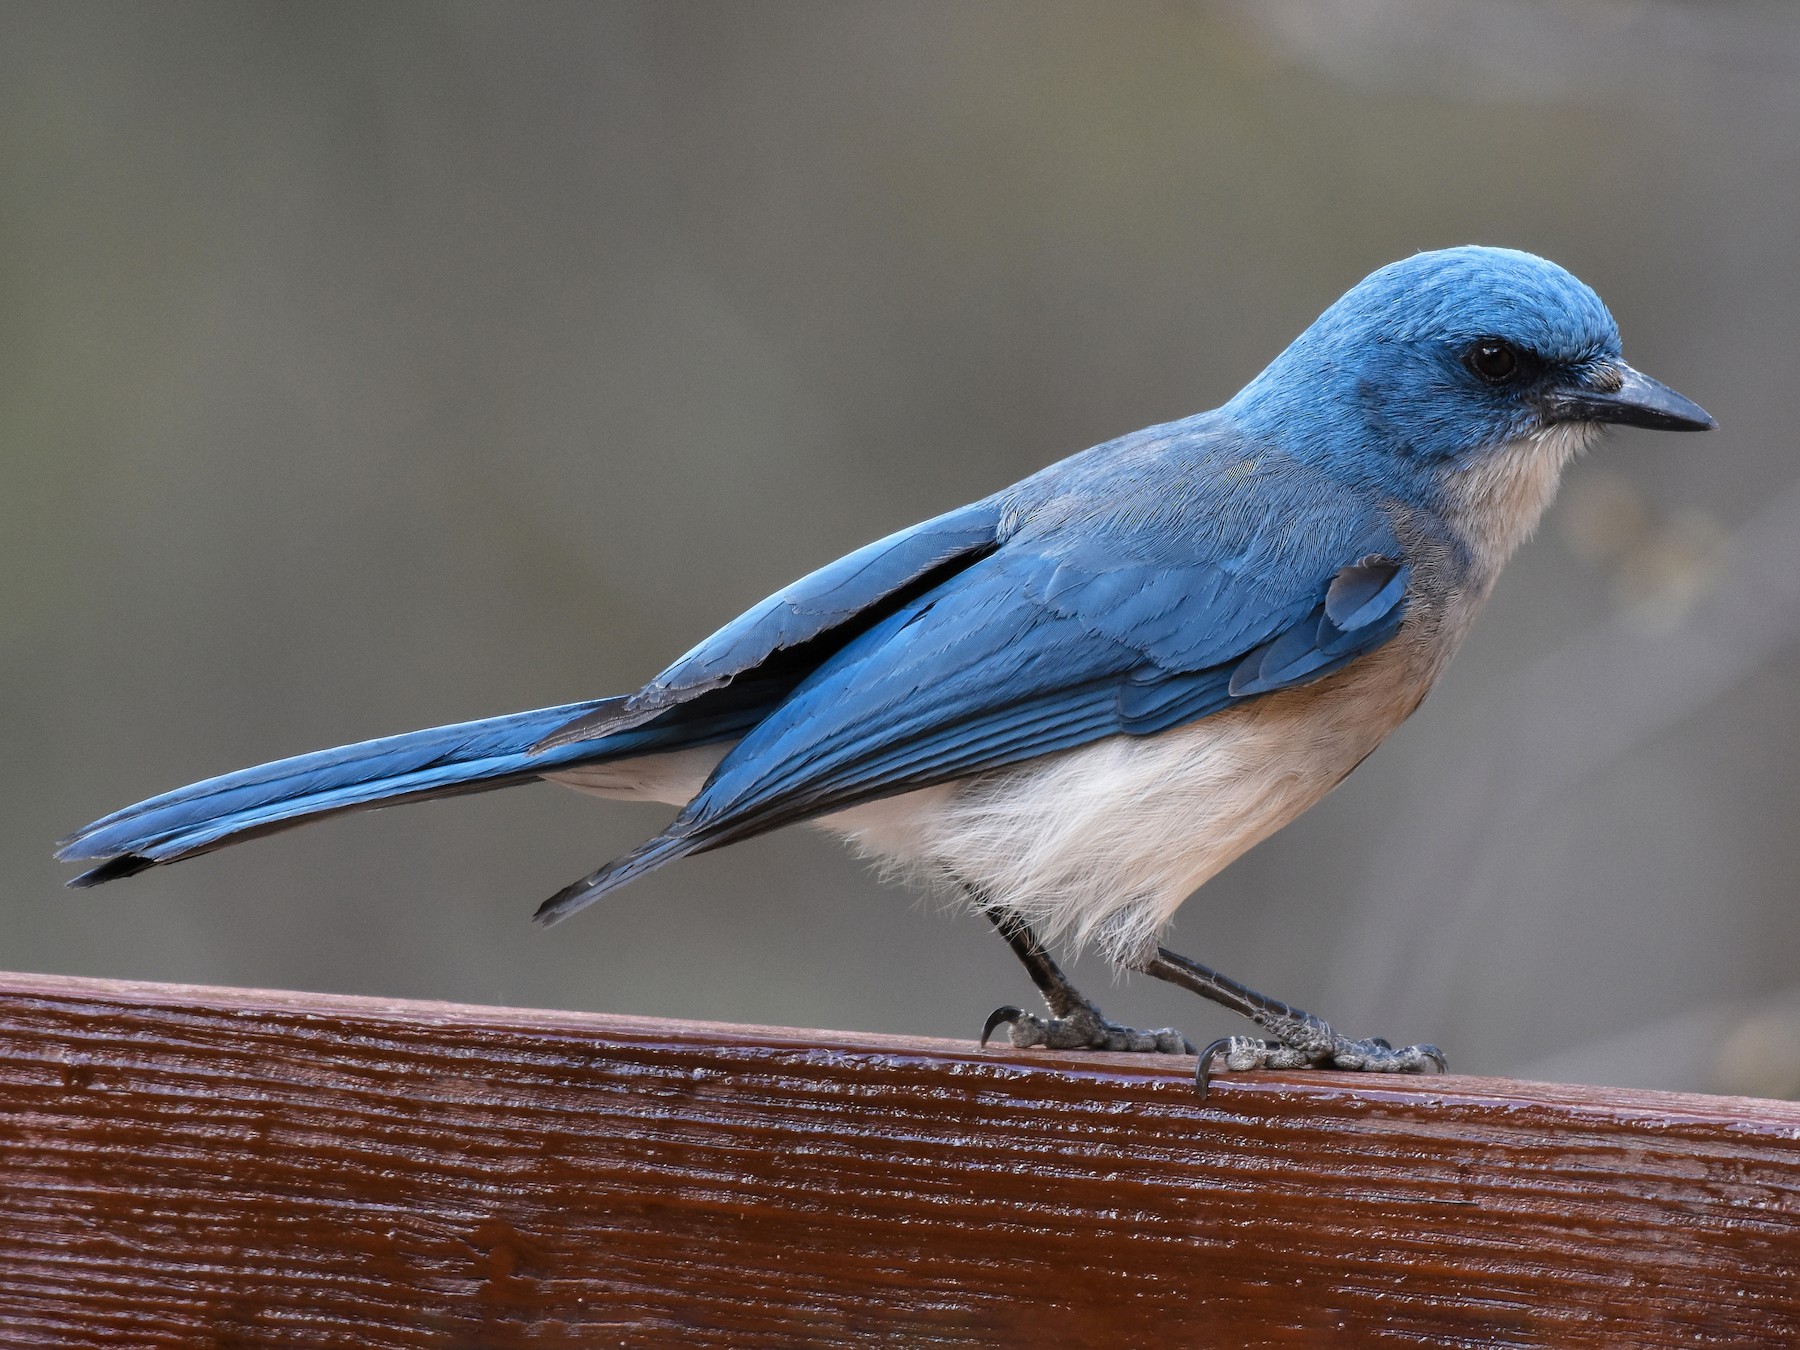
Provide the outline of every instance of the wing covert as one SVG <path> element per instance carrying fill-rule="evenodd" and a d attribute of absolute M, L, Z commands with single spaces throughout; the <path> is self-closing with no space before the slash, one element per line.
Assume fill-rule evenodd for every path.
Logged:
<path fill-rule="evenodd" d="M 1034 496 L 1031 479 L 1008 500 L 1004 542 L 914 596 L 827 656 L 743 735 L 700 792 L 660 836 L 552 898 L 539 917 L 553 922 L 643 872 L 676 858 L 877 798 L 989 771 L 1116 734 L 1150 735 L 1219 711 L 1242 700 L 1324 677 L 1388 640 L 1401 624 L 1410 569 L 1387 517 L 1341 483 L 1215 434 L 1197 443 L 1207 463 L 1169 465 L 1167 441 L 1150 447 L 1164 458 L 1095 460 L 1089 482 L 1074 461 Z"/>

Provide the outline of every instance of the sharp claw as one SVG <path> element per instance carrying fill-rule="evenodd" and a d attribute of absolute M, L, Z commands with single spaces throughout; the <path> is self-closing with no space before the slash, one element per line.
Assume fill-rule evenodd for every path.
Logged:
<path fill-rule="evenodd" d="M 1211 1066 L 1213 1060 L 1219 1053 L 1230 1050 L 1234 1037 L 1221 1037 L 1211 1042 L 1198 1054 L 1195 1075 L 1195 1082 L 1198 1098 L 1203 1101 L 1206 1097 L 1211 1079 Z"/>
<path fill-rule="evenodd" d="M 1448 1073 L 1449 1069 L 1446 1055 L 1437 1046 L 1430 1044 L 1425 1044 L 1417 1047 L 1420 1052 L 1430 1058 L 1436 1064 L 1436 1073 Z"/>
<path fill-rule="evenodd" d="M 993 1010 L 989 1015 L 984 1025 L 980 1038 L 980 1046 L 985 1047 L 995 1030 L 1003 1024 L 1012 1024 L 1024 1015 L 1021 1009 L 1006 1004 Z"/>

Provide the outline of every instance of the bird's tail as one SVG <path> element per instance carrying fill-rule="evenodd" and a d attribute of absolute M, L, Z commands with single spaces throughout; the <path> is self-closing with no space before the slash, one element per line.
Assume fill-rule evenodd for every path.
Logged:
<path fill-rule="evenodd" d="M 572 744 L 534 755 L 532 746 L 572 720 L 625 701 L 609 698 L 430 729 L 297 756 L 200 782 L 128 807 L 92 823 L 59 843 L 58 856 L 66 860 L 101 860 L 98 865 L 69 881 L 70 886 L 89 887 L 328 815 L 438 797 L 489 790 L 535 779 L 571 760 L 594 758 L 595 744 Z"/>

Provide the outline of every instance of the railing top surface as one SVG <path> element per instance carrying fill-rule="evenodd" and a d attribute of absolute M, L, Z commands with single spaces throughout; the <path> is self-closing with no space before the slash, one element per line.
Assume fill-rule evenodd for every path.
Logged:
<path fill-rule="evenodd" d="M 1800 1324 L 1800 1103 L 1464 1078 L 1265 1073 L 1226 1079 L 1201 1103 L 1185 1059 L 988 1050 L 963 1042 L 293 993 L 0 974 L 0 1345 L 524 1347 L 659 1344 L 757 1346 L 870 1343 L 1667 1345 L 1778 1344 Z"/>

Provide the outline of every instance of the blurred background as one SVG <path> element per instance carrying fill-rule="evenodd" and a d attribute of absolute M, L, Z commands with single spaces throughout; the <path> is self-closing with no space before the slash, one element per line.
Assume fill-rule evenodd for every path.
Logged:
<path fill-rule="evenodd" d="M 1525 247 L 1565 263 L 1608 299 L 1633 362 L 1708 406 L 1723 427 L 1705 438 L 1621 431 L 1580 465 L 1433 699 L 1336 795 L 1219 877 L 1183 909 L 1170 944 L 1357 1033 L 1443 1043 L 1458 1070 L 1695 1089 L 1800 1095 L 1800 793 L 1800 378 L 1800 11 L 1788 4 L 1268 3 L 269 4 L 0 6 L 0 696 L 7 750 L 0 805 L 0 965 L 19 969 L 973 1037 L 991 1006 L 1032 992 L 986 924 L 876 881 L 831 838 L 796 829 L 667 868 L 552 933 L 526 922 L 542 897 L 654 831 L 667 814 L 544 786 L 342 819 L 84 893 L 64 893 L 51 841 L 102 812 L 196 778 L 343 741 L 631 689 L 739 609 L 825 560 L 1115 434 L 1218 404 L 1365 272 L 1415 250 L 1472 241 Z M 1210 1037 L 1242 1026 L 1171 989 L 1078 966 L 1113 1016 Z"/>

